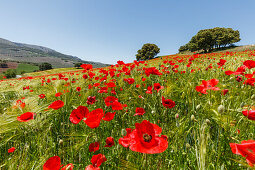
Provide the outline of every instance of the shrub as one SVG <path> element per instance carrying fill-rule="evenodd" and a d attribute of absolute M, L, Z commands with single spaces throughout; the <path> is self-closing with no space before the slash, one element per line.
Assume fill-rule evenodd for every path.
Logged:
<path fill-rule="evenodd" d="M 4 75 L 7 77 L 5 78 L 15 78 L 17 73 L 16 74 L 16 70 L 14 69 L 8 69 L 5 73 L 4 71 Z"/>
<path fill-rule="evenodd" d="M 79 68 L 81 68 L 79 67 L 83 64 L 80 62 L 79 63 L 75 63 L 74 66 L 74 67 Z"/>
<path fill-rule="evenodd" d="M 39 70 L 41 71 L 48 70 L 52 69 L 52 65 L 49 63 L 43 63 L 39 65 Z"/>

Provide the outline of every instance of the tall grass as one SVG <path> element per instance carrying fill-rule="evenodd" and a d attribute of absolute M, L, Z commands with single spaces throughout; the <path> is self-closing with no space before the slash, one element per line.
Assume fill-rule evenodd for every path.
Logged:
<path fill-rule="evenodd" d="M 254 123 L 243 116 L 241 112 L 245 106 L 254 106 L 255 102 L 252 97 L 255 93 L 254 87 L 236 81 L 234 75 L 228 76 L 224 74 L 225 70 L 235 70 L 242 65 L 242 61 L 253 58 L 254 51 L 233 53 L 215 53 L 197 56 L 190 67 L 186 66 L 191 56 L 167 56 L 146 62 L 147 66 L 141 64 L 133 69 L 130 75 L 121 74 L 112 78 L 108 75 L 108 79 L 104 81 L 95 80 L 95 77 L 102 75 L 99 69 L 93 71 L 97 75 L 92 79 L 83 79 L 82 75 L 88 73 L 76 72 L 65 73 L 66 80 L 59 80 L 57 75 L 39 77 L 31 79 L 23 79 L 7 81 L 2 81 L 0 85 L 0 112 L 0 168 L 5 169 L 41 169 L 46 160 L 53 156 L 58 155 L 61 159 L 62 164 L 73 163 L 75 169 L 83 169 L 90 164 L 91 157 L 95 154 L 101 153 L 106 156 L 107 161 L 101 165 L 101 169 L 242 169 L 248 166 L 244 158 L 233 154 L 229 146 L 231 142 L 237 143 L 241 141 L 254 138 Z M 148 155 L 132 151 L 118 144 L 118 139 L 124 136 L 126 128 L 135 128 L 135 123 L 139 123 L 143 120 L 148 120 L 162 128 L 162 134 L 168 137 L 168 149 L 163 153 Z M 75 125 L 70 122 L 69 117 L 72 111 L 81 105 L 86 106 L 91 111 L 97 108 L 101 108 L 106 112 L 112 112 L 111 108 L 104 105 L 104 98 L 114 94 L 109 93 L 98 93 L 98 88 L 87 89 L 90 84 L 100 83 L 101 88 L 111 79 L 115 79 L 116 96 L 122 104 L 127 104 L 126 108 L 117 112 L 113 120 L 109 122 L 101 120 L 100 127 L 93 129 L 89 128 L 83 121 Z M 219 91 L 208 91 L 208 94 L 201 94 L 194 89 L 201 84 L 202 80 L 209 80 L 213 78 L 219 79 Z M 26 112 L 32 112 L 36 113 L 35 119 L 27 122 L 18 122 L 16 117 Z M 153 66 L 163 72 L 162 76 L 152 75 L 148 77 L 144 74 L 143 68 Z M 168 99 L 172 99 L 177 105 L 170 110 L 163 107 L 161 99 L 162 95 Z M 154 90 L 152 94 L 145 93 L 148 86 L 159 83 L 165 88 L 158 92 Z M 57 110 L 48 109 L 49 104 L 57 100 L 61 100 L 65 103 L 64 107 Z M 94 153 L 89 152 L 89 144 L 96 141 L 100 141 L 100 149 Z M 110 148 L 105 148 L 105 139 L 110 136 L 115 139 L 115 145 Z M 147 113 L 141 116 L 133 116 L 137 107 L 143 107 Z M 175 66 L 168 63 L 164 64 L 165 60 L 179 64 L 178 73 L 174 73 L 171 68 Z M 227 61 L 223 70 L 216 64 L 222 56 Z M 86 103 L 88 96 L 96 96 L 97 103 L 90 105 Z M 135 83 L 130 85 L 122 80 L 131 77 L 135 79 Z M 20 99 L 26 104 L 23 109 L 15 102 Z M 162 65 L 169 67 L 170 74 L 164 73 Z M 8 153 L 7 150 L 13 146 L 17 149 L 12 153 Z M 223 88 L 230 90 L 226 95 L 222 95 Z M 44 93 L 47 97 L 42 99 L 37 96 Z M 224 106 L 224 111 L 217 110 L 220 105 Z M 214 68 L 205 70 L 211 63 Z M 111 67 L 120 71 L 123 66 L 117 67 Z M 59 92 L 64 93 L 59 97 L 54 96 Z M 76 91 L 76 87 L 81 87 L 81 92 Z M 31 88 L 23 90 L 26 85 Z M 186 71 L 182 75 L 179 71 Z M 247 73 L 255 70 L 247 70 Z M 42 80 L 45 81 L 42 87 Z M 191 73 L 191 69 L 196 70 Z M 52 80 L 47 83 L 47 79 Z M 140 83 L 140 87 L 135 86 Z M 142 81 L 143 76 L 146 80 Z M 105 69 L 109 71 L 110 67 Z"/>

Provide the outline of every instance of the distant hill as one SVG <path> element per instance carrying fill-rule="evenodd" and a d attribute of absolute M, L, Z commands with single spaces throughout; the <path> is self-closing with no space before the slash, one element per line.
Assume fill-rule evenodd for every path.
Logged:
<path fill-rule="evenodd" d="M 86 61 L 82 60 L 79 58 L 75 56 L 67 55 L 63 54 L 49 48 L 35 45 L 31 45 L 27 44 L 12 42 L 8 40 L 0 38 L 0 60 L 7 60 L 12 61 L 27 62 L 36 63 L 41 64 L 39 63 L 47 62 L 53 65 L 54 68 L 56 68 L 73 67 L 75 63 L 79 62 L 87 64 L 92 64 L 95 68 L 108 66 L 108 64 L 98 63 L 100 62 Z"/>

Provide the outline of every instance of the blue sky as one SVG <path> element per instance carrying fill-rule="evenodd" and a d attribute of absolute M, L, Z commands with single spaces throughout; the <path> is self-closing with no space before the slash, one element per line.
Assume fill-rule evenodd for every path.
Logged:
<path fill-rule="evenodd" d="M 126 62 L 131 62 L 135 59 L 135 55 L 144 43 L 154 43 L 158 45 L 160 49 L 159 55 L 165 55 L 177 53 L 179 47 L 187 43 L 199 30 L 216 27 L 229 27 L 240 31 L 241 39 L 239 45 L 255 44 L 255 14 L 254 10 L 255 4 L 255 0 L 23 0 L 11 0 L 5 1 L 0 1 L 1 20 L 0 29 L 0 37 L 16 42 L 39 45 L 51 48 L 65 54 L 73 55 L 85 60 L 114 64 L 119 60 Z"/>

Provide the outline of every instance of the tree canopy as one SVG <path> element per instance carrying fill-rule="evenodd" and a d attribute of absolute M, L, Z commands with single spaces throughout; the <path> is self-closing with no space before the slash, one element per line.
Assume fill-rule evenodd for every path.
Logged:
<path fill-rule="evenodd" d="M 234 30 L 231 28 L 226 28 L 214 27 L 216 28 L 200 30 L 196 35 L 192 37 L 190 41 L 185 45 L 184 45 L 179 48 L 179 52 L 188 51 L 192 51 L 190 52 L 202 50 L 205 52 L 206 52 L 210 51 L 214 49 L 218 49 L 222 47 L 225 47 L 241 40 L 240 38 L 240 34 L 238 30 Z"/>
<path fill-rule="evenodd" d="M 160 52 L 160 48 L 158 48 L 158 46 L 154 44 L 146 43 L 148 44 L 144 44 L 141 49 L 138 50 L 136 56 L 137 61 L 143 60 L 147 60 L 152 59 Z"/>
<path fill-rule="evenodd" d="M 49 63 L 43 63 L 39 65 L 39 70 L 42 71 L 52 69 L 52 65 Z"/>

